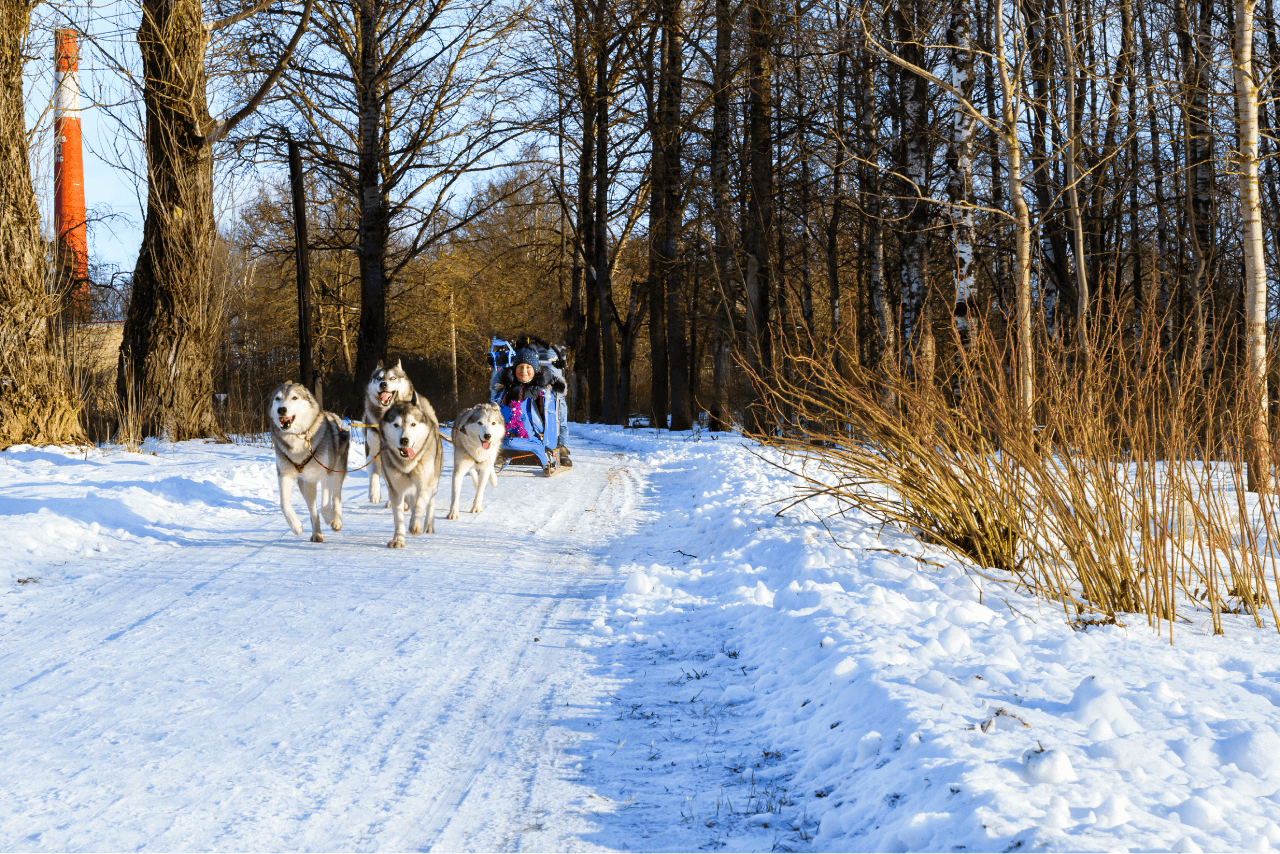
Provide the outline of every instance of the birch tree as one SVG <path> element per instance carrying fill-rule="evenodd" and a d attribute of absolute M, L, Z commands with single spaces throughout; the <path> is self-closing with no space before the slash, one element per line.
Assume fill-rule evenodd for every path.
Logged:
<path fill-rule="evenodd" d="M 1259 83 L 1254 71 L 1253 42 L 1256 0 L 1235 0 L 1236 28 L 1233 43 L 1233 65 L 1239 132 L 1238 173 L 1239 203 L 1241 211 L 1244 264 L 1246 375 L 1244 384 L 1248 480 L 1249 492 L 1266 492 L 1270 481 L 1270 453 L 1266 359 L 1266 311 L 1267 277 L 1259 185 Z"/>
<path fill-rule="evenodd" d="M 950 143 L 947 151 L 949 215 L 953 251 L 954 315 L 962 340 L 966 340 L 970 322 L 969 312 L 975 305 L 975 279 L 976 261 L 974 244 L 973 189 L 973 149 L 977 120 L 967 105 L 971 104 L 976 77 L 974 67 L 974 45 L 972 37 L 972 13 L 968 0 L 953 0 L 947 32 L 948 57 L 951 64 L 949 78 L 956 95 L 952 97 Z"/>

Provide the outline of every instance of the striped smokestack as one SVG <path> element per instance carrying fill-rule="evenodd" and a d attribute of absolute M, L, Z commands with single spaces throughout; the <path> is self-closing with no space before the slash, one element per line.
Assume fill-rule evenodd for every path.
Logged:
<path fill-rule="evenodd" d="M 74 319 L 86 319 L 88 308 L 87 233 L 80 116 L 79 104 L 80 98 L 77 39 L 75 29 L 60 29 L 55 31 L 55 110 L 54 217 L 58 244 L 60 265 L 70 280 L 69 308 Z"/>

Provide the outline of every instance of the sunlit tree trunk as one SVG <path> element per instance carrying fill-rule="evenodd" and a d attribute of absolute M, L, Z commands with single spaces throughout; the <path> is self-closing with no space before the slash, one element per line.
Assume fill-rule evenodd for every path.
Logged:
<path fill-rule="evenodd" d="M 1077 96 L 1076 49 L 1075 29 L 1071 21 L 1065 0 L 1063 0 L 1061 22 L 1062 48 L 1065 59 L 1066 108 L 1066 125 L 1065 182 L 1074 253 L 1076 293 L 1076 342 L 1083 370 L 1088 371 L 1091 363 L 1088 328 L 1089 324 L 1090 290 L 1085 259 L 1084 234 L 1078 196 L 1077 177 L 1079 132 L 1077 118 L 1079 100 Z"/>
<path fill-rule="evenodd" d="M 45 444 L 83 441 L 83 433 L 77 420 L 80 406 L 56 354 L 49 323 L 60 307 L 47 287 L 47 259 L 40 231 L 40 214 L 31 179 L 23 96 L 23 48 L 33 6 L 24 0 L 0 0 L 0 256 L 4 264 L 4 275 L 0 277 L 0 449 L 16 443 Z"/>
<path fill-rule="evenodd" d="M 1256 0 L 1235 0 L 1236 30 L 1233 45 L 1233 61 L 1240 145 L 1238 171 L 1239 202 L 1242 216 L 1242 245 L 1244 253 L 1246 346 L 1245 409 L 1248 427 L 1247 434 L 1248 490 L 1255 492 L 1267 491 L 1270 479 L 1270 466 L 1266 364 L 1266 307 L 1267 281 L 1259 180 L 1258 82 L 1254 72 L 1252 49 Z"/>
<path fill-rule="evenodd" d="M 307 0 L 298 29 L 255 95 L 226 120 L 216 121 L 209 114 L 205 65 L 210 34 L 266 8 L 262 3 L 216 22 L 205 22 L 201 0 L 143 0 L 141 21 L 137 34 L 143 69 L 143 101 L 146 117 L 144 147 L 147 159 L 147 209 L 124 329 L 117 375 L 117 391 L 123 407 L 136 407 L 146 432 L 157 432 L 175 441 L 204 436 L 214 431 L 212 370 L 223 313 L 222 297 L 211 278 L 214 237 L 212 147 L 257 107 L 278 78 L 306 28 L 314 2 Z"/>
<path fill-rule="evenodd" d="M 1019 401 L 1029 421 L 1033 416 L 1035 392 L 1033 350 L 1032 344 L 1030 215 L 1023 191 L 1019 123 L 1018 94 L 1015 89 L 1006 52 L 1004 0 L 999 0 L 995 5 L 995 44 L 996 62 L 1002 94 L 1002 128 L 1001 141 L 1008 163 L 1008 180 L 1015 225 L 1015 307 L 1018 357 L 1016 361 Z"/>
<path fill-rule="evenodd" d="M 950 227 L 953 251 L 954 311 L 956 325 L 963 341 L 967 341 L 971 319 L 968 311 L 974 307 L 976 261 L 974 247 L 974 220 L 972 203 L 973 183 L 973 148 L 977 122 L 970 107 L 975 81 L 972 12 L 968 0 L 954 0 L 947 35 L 951 64 L 949 81 L 961 98 L 953 98 L 951 117 L 951 139 L 947 154 Z"/>

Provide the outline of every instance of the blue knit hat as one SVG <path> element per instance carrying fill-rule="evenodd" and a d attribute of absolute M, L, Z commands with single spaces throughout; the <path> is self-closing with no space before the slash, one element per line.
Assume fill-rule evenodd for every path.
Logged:
<path fill-rule="evenodd" d="M 540 355 L 537 349 L 531 346 L 527 346 L 521 348 L 517 353 L 513 364 L 517 366 L 521 364 L 528 364 L 536 370 L 540 367 L 541 361 Z"/>

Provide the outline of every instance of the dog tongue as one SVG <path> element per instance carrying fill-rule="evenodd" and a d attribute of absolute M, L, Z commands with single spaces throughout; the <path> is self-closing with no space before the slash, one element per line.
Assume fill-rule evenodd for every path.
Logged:
<path fill-rule="evenodd" d="M 392 394 L 388 392 L 380 394 L 381 403 L 385 404 L 389 403 L 392 398 Z"/>
<path fill-rule="evenodd" d="M 483 441 L 485 442 L 482 442 L 482 447 L 485 451 L 486 450 L 490 449 L 490 445 L 491 443 L 487 441 Z"/>
<path fill-rule="evenodd" d="M 414 449 L 410 447 L 405 449 L 406 456 L 410 458 L 414 457 Z"/>

